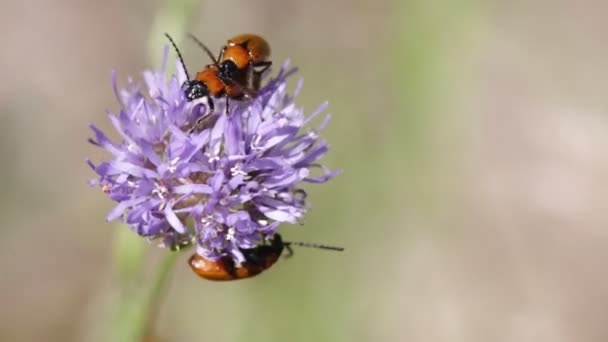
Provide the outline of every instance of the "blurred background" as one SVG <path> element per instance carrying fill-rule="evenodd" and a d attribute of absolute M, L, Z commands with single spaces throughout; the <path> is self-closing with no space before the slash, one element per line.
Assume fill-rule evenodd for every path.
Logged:
<path fill-rule="evenodd" d="M 4 220 L 0 228 L 0 341 L 109 341 L 122 291 L 120 278 L 137 268 L 152 272 L 166 252 L 136 240 L 132 254 L 144 253 L 146 258 L 121 269 L 115 265 L 117 232 L 129 230 L 103 220 L 113 203 L 85 182 L 95 174 L 83 163 L 87 156 L 97 161 L 108 156 L 87 143 L 89 121 L 108 131 L 107 110 L 117 110 L 110 82 L 111 69 L 116 69 L 122 84 L 160 61 L 166 30 L 176 37 L 191 70 L 208 62 L 197 47 L 184 39 L 184 32 L 193 32 L 215 51 L 234 34 L 253 31 L 269 39 L 277 65 L 289 57 L 306 82 L 298 102 L 309 112 L 328 99 L 334 117 L 325 134 L 332 147 L 324 164 L 346 172 L 326 185 L 308 187 L 313 206 L 303 227 L 281 227 L 285 238 L 346 246 L 344 254 L 300 249 L 292 259 L 282 261 L 256 279 L 227 283 L 203 282 L 188 269 L 185 254 L 177 260 L 147 341 L 608 341 L 608 279 L 603 269 L 608 253 L 608 105 L 605 94 L 608 83 L 607 3 L 599 1 L 344 1 L 129 1 L 88 2 L 68 0 L 18 2 L 10 0 L 0 3 L 0 73 L 4 81 L 0 83 L 0 214 Z"/>

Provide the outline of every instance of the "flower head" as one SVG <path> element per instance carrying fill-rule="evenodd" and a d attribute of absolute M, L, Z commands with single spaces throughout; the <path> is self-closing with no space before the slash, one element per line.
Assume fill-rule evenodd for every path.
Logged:
<path fill-rule="evenodd" d="M 338 175 L 317 162 L 329 150 L 326 141 L 319 138 L 319 134 L 331 118 L 328 114 L 317 128 L 303 129 L 307 124 L 326 109 L 326 102 L 308 117 L 293 101 L 302 84 L 300 80 L 293 96 L 288 95 L 286 81 L 295 71 L 284 64 L 277 76 L 269 81 L 252 100 L 231 101 L 231 115 L 225 113 L 225 99 L 217 99 L 215 114 L 207 115 L 206 105 L 186 101 L 181 85 L 187 78 L 178 62 L 178 75 L 166 77 L 167 48 L 163 60 L 160 70 L 144 72 L 144 86 L 130 80 L 126 89 L 118 90 L 116 75 L 112 77 L 114 89 L 121 108 L 118 114 L 109 113 L 109 118 L 122 140 L 115 144 L 102 131 L 90 124 L 96 138 L 88 140 L 111 153 L 111 160 L 97 164 L 87 161 L 98 177 L 90 183 L 99 186 L 110 198 L 118 203 L 107 216 L 108 220 L 120 219 L 140 235 L 173 249 L 193 243 L 197 244 L 197 253 L 209 259 L 229 255 L 237 262 L 244 261 L 240 249 L 253 248 L 263 239 L 272 237 L 280 223 L 298 223 L 309 207 L 305 192 L 301 187 L 303 182 L 322 183 Z"/>

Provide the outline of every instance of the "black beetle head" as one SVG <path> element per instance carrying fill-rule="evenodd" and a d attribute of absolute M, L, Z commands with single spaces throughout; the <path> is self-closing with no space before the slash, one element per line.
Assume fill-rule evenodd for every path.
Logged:
<path fill-rule="evenodd" d="M 195 80 L 190 80 L 192 81 L 187 81 L 182 85 L 182 89 L 184 92 L 186 98 L 189 102 L 209 95 L 208 89 L 205 83 Z"/>

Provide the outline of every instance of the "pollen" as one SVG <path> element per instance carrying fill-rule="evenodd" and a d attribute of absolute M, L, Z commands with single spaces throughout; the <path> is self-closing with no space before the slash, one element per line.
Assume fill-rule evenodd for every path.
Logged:
<path fill-rule="evenodd" d="M 226 240 L 229 241 L 233 240 L 235 236 L 235 229 L 234 227 L 230 227 L 228 230 L 228 233 L 226 235 Z"/>
<path fill-rule="evenodd" d="M 159 183 L 155 183 L 155 188 L 156 189 L 152 190 L 152 193 L 157 195 L 160 199 L 164 200 L 167 195 L 168 195 L 169 191 L 167 187 Z"/>

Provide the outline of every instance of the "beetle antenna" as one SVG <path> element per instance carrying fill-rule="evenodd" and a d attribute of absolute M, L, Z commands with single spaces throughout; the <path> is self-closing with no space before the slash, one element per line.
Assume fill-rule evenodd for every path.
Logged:
<path fill-rule="evenodd" d="M 344 251 L 344 247 L 330 246 L 312 243 L 302 242 L 284 242 L 285 247 L 295 246 L 320 249 L 336 251 Z"/>
<path fill-rule="evenodd" d="M 167 33 L 165 33 L 165 35 L 168 39 L 174 48 L 183 67 L 185 73 L 188 80 L 190 80 L 190 77 L 186 67 L 182 56 L 181 53 L 176 44 L 169 34 Z"/>
<path fill-rule="evenodd" d="M 212 61 L 213 61 L 214 65 L 219 67 L 219 60 L 216 60 L 216 59 L 212 52 L 197 38 L 192 34 L 191 33 L 187 33 L 188 37 L 190 38 L 206 52 Z"/>

